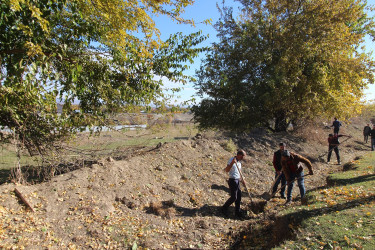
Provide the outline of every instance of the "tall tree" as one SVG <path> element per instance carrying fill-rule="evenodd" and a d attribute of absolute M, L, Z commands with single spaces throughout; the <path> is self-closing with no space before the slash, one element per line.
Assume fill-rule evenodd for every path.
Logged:
<path fill-rule="evenodd" d="M 369 84 L 374 83 L 374 59 L 364 52 L 362 45 L 366 34 L 375 37 L 374 20 L 367 15 L 368 8 L 366 1 L 350 0 L 335 1 L 331 0 L 238 0 L 242 5 L 241 11 L 237 19 L 234 18 L 232 9 L 228 7 L 221 8 L 221 18 L 216 25 L 219 41 L 213 45 L 197 74 L 199 79 L 196 86 L 204 99 L 200 104 L 193 107 L 195 118 L 202 127 L 213 127 L 240 130 L 249 129 L 255 126 L 264 125 L 271 127 L 278 131 L 286 130 L 290 122 L 321 116 L 337 116 L 344 119 L 360 111 L 364 88 Z"/>
<path fill-rule="evenodd" d="M 196 46 L 206 38 L 199 32 L 189 35 L 175 34 L 167 41 L 160 41 L 159 32 L 152 19 L 152 15 L 166 15 L 178 22 L 193 25 L 193 21 L 183 19 L 180 15 L 186 6 L 194 2 L 186 0 L 128 0 L 5 0 L 0 3 L 1 18 L 0 23 L 0 126 L 9 127 L 25 145 L 42 153 L 46 146 L 51 146 L 55 140 L 70 134 L 82 126 L 102 126 L 107 115 L 115 111 L 131 105 L 148 104 L 163 97 L 162 82 L 154 76 L 165 77 L 173 81 L 185 82 L 190 78 L 183 73 L 186 68 L 185 62 L 194 58 L 203 50 Z M 64 103 L 62 115 L 57 115 L 56 101 Z M 79 102 L 81 112 L 74 112 L 71 104 Z"/>

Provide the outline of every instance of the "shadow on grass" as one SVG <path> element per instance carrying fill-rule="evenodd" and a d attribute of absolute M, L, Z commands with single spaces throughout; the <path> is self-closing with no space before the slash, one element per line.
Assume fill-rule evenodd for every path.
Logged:
<path fill-rule="evenodd" d="M 301 225 L 303 221 L 307 220 L 313 217 L 321 216 L 326 214 L 335 213 L 341 211 L 347 210 L 358 207 L 364 204 L 367 204 L 375 200 L 375 195 L 371 196 L 346 202 L 347 203 L 338 204 L 333 206 L 320 208 L 309 210 L 301 210 L 297 212 L 287 214 L 278 218 L 275 223 L 274 232 L 275 239 L 272 246 L 276 246 L 281 242 L 287 239 L 292 239 L 296 236 L 292 229 L 290 229 L 290 225 L 297 226 L 297 227 Z M 280 232 L 284 232 L 281 235 Z M 279 230 L 282 229 L 282 231 Z"/>
<path fill-rule="evenodd" d="M 327 185 L 328 187 L 335 186 L 342 186 L 355 184 L 363 182 L 374 181 L 375 179 L 375 174 L 369 174 L 371 175 L 366 175 L 354 177 L 346 179 L 342 178 L 343 179 L 337 178 L 332 178 L 328 177 L 327 180 Z"/>
<path fill-rule="evenodd" d="M 231 247 L 231 249 L 246 249 L 246 247 L 256 245 L 259 240 L 262 236 L 264 244 L 258 249 L 271 249 L 276 247 L 286 240 L 292 240 L 296 238 L 297 232 L 295 232 L 293 228 L 298 228 L 302 223 L 302 222 L 311 218 L 331 213 L 335 213 L 338 211 L 342 211 L 358 207 L 363 204 L 367 204 L 375 200 L 375 195 L 360 199 L 354 200 L 328 207 L 319 208 L 310 210 L 305 209 L 282 216 L 277 217 L 275 222 L 266 224 L 262 227 L 253 228 L 242 231 L 237 235 L 248 235 L 247 239 L 245 240 L 241 237 L 237 237 L 237 244 Z"/>
<path fill-rule="evenodd" d="M 314 188 L 307 190 L 310 192 L 317 191 L 325 189 L 332 187 L 339 186 L 343 186 L 355 184 L 363 182 L 371 181 L 375 180 L 375 174 L 370 174 L 372 175 L 365 175 L 351 178 L 347 179 L 341 178 L 343 179 L 336 179 L 338 178 L 327 177 L 326 182 L 327 184 L 324 186 L 322 186 Z"/>

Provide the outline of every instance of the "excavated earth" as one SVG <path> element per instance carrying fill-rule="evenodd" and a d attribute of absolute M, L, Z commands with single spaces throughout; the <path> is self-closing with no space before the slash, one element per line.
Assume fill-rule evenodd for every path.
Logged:
<path fill-rule="evenodd" d="M 327 151 L 327 134 L 331 132 L 330 128 L 320 124 L 299 132 L 277 133 L 269 133 L 262 129 L 231 138 L 238 148 L 244 149 L 248 154 L 243 165 L 243 173 L 250 189 L 250 195 L 244 194 L 242 207 L 247 213 L 246 219 L 240 221 L 234 217 L 233 206 L 229 217 L 224 217 L 218 210 L 228 197 L 227 175 L 223 170 L 228 160 L 234 154 L 225 150 L 229 137 L 206 136 L 204 132 L 188 139 L 159 145 L 155 148 L 144 148 L 124 157 L 107 157 L 89 166 L 53 177 L 50 181 L 32 185 L 4 184 L 0 186 L 0 248 L 57 249 L 129 249 L 218 249 L 241 248 L 241 240 L 246 232 L 250 232 L 252 228 L 269 225 L 274 222 L 278 212 L 284 208 L 285 201 L 277 196 L 267 202 L 261 198 L 261 194 L 270 190 L 274 175 L 272 164 L 273 152 L 278 149 L 278 142 L 286 142 L 289 150 L 300 153 L 310 159 L 313 164 L 314 175 L 305 179 L 306 191 L 325 185 L 327 176 L 331 171 L 341 171 L 343 166 L 325 163 L 326 155 L 319 157 Z M 357 117 L 343 127 L 342 132 L 354 136 L 340 146 L 343 163 L 349 162 L 370 150 L 369 145 L 363 143 L 362 128 L 366 122 Z M 266 248 L 279 243 L 269 241 L 265 244 L 261 236 L 254 234 L 254 248 Z M 34 210 L 28 209 L 25 204 L 15 193 L 16 188 Z M 294 188 L 294 204 L 300 204 L 298 197 L 298 188 Z M 253 206 L 263 204 L 258 211 L 254 211 Z"/>

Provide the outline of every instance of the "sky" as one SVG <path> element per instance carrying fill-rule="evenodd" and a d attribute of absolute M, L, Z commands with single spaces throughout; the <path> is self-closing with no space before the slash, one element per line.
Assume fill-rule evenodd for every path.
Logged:
<path fill-rule="evenodd" d="M 204 19 L 212 19 L 212 25 L 219 19 L 219 12 L 216 6 L 217 2 L 221 7 L 222 0 L 217 1 L 213 0 L 195 0 L 194 4 L 186 8 L 185 12 L 182 16 L 189 19 L 194 19 L 196 24 L 195 27 L 173 23 L 169 18 L 163 17 L 157 17 L 155 20 L 156 24 L 160 31 L 162 40 L 166 40 L 169 36 L 171 34 L 178 32 L 183 32 L 185 35 L 202 30 L 203 34 L 208 34 L 209 38 L 201 46 L 208 46 L 212 43 L 218 40 L 216 36 L 216 31 L 212 26 L 201 23 Z M 194 88 L 192 83 L 181 86 L 183 89 L 178 95 L 174 103 L 179 104 L 189 99 L 193 96 L 197 98 L 195 95 L 196 91 Z M 198 58 L 196 58 L 194 64 L 190 65 L 190 69 L 185 73 L 194 77 L 195 71 L 199 69 L 201 60 L 204 56 L 204 53 Z M 366 100 L 375 100 L 375 85 L 371 84 L 368 89 L 363 92 L 366 94 Z M 371 41 L 368 37 L 366 40 L 366 47 L 368 51 L 374 51 L 372 56 L 375 58 L 375 43 Z M 226 0 L 225 2 L 226 6 L 232 6 L 235 11 L 239 5 L 239 4 L 233 0 Z M 166 87 L 176 87 L 176 83 L 170 83 L 167 79 L 163 79 L 163 82 Z M 375 0 L 367 0 L 368 4 L 375 6 Z M 374 17 L 375 12 L 372 13 Z"/>

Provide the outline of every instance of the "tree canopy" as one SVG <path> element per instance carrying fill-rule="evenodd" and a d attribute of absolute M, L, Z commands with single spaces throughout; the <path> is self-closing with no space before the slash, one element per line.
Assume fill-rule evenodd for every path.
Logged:
<path fill-rule="evenodd" d="M 214 43 L 200 69 L 197 73 L 198 79 L 196 86 L 201 96 L 205 97 L 200 104 L 193 107 L 195 119 L 203 127 L 212 127 L 236 130 L 246 130 L 258 126 L 267 126 L 279 131 L 286 130 L 289 123 L 317 117 L 331 117 L 336 116 L 345 119 L 360 111 L 362 103 L 363 91 L 368 84 L 374 83 L 374 59 L 363 51 L 363 44 L 366 34 L 375 37 L 374 20 L 367 15 L 368 7 L 366 1 L 348 0 L 337 1 L 321 0 L 239 0 L 241 4 L 241 11 L 237 18 L 233 16 L 232 9 L 224 6 L 221 10 L 221 18 L 215 26 L 218 32 L 219 42 Z"/>
<path fill-rule="evenodd" d="M 132 105 L 146 105 L 163 98 L 162 82 L 154 76 L 165 77 L 175 82 L 185 82 L 190 78 L 183 73 L 187 69 L 186 62 L 192 60 L 204 49 L 196 47 L 206 38 L 199 32 L 184 36 L 180 33 L 173 35 L 166 41 L 161 41 L 158 30 L 152 18 L 158 15 L 166 15 L 177 22 L 194 25 L 194 21 L 181 18 L 184 8 L 194 2 L 186 0 L 128 0 L 5 0 L 0 3 L 1 18 L 0 23 L 0 125 L 11 129 L 18 138 L 27 146 L 42 152 L 46 145 L 50 145 L 54 140 L 72 133 L 81 126 L 104 125 L 107 114 Z M 62 115 L 57 114 L 57 101 L 64 104 Z M 79 102 L 81 112 L 75 112 L 71 105 Z"/>

